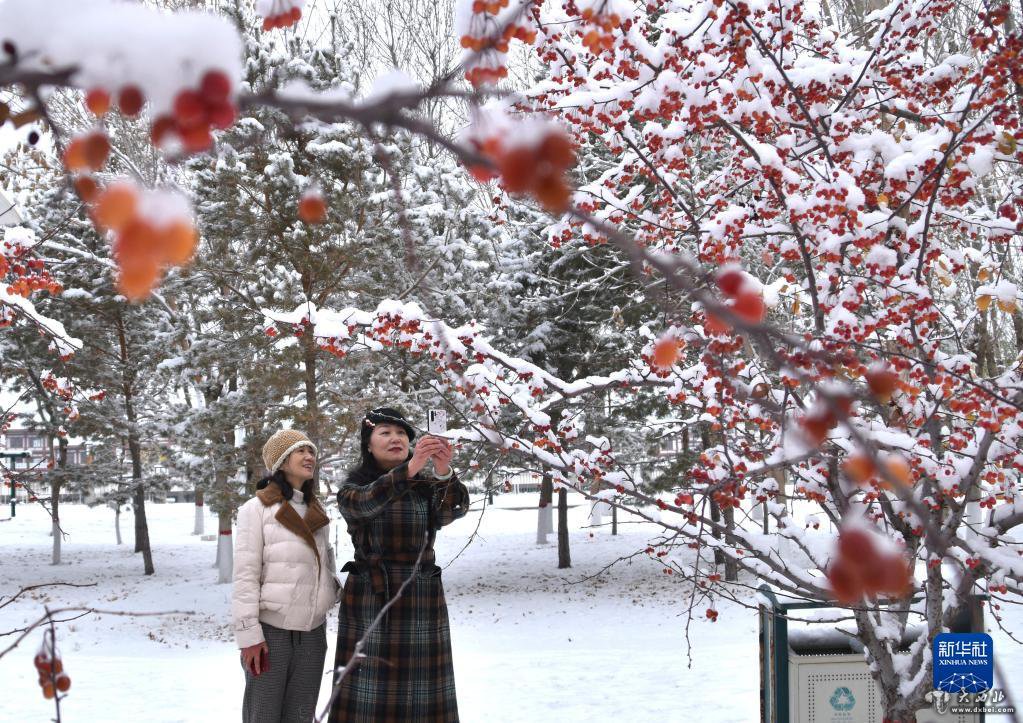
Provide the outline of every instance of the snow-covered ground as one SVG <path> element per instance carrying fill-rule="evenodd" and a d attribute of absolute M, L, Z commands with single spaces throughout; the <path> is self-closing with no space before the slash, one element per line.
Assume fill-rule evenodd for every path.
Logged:
<path fill-rule="evenodd" d="M 605 527 L 589 530 L 585 504 L 570 509 L 572 569 L 559 572 L 553 534 L 547 547 L 535 545 L 535 495 L 504 495 L 480 517 L 478 510 L 448 528 L 437 539 L 438 562 L 443 565 L 455 558 L 479 525 L 477 538 L 443 572 L 451 620 L 460 714 L 464 721 L 703 721 L 750 723 L 759 717 L 756 614 L 739 605 L 718 603 L 719 622 L 695 619 L 690 629 L 692 665 L 688 665 L 683 613 L 690 588 L 643 557 L 616 565 L 610 574 L 584 580 L 618 558 L 644 548 L 657 529 L 647 524 L 622 524 L 617 538 Z M 229 586 L 215 584 L 214 545 L 191 535 L 194 508 L 187 503 L 148 506 L 157 575 L 141 576 L 141 558 L 131 552 L 131 515 L 123 516 L 125 545 L 115 546 L 111 510 L 66 504 L 61 511 L 67 538 L 62 567 L 52 567 L 46 514 L 37 507 L 20 506 L 16 519 L 0 523 L 1 595 L 9 595 L 26 585 L 55 581 L 96 584 L 91 588 L 47 587 L 0 611 L 0 633 L 41 615 L 42 606 L 86 605 L 111 610 L 193 612 L 159 617 L 90 616 L 59 626 L 58 639 L 73 686 L 63 706 L 64 721 L 209 721 L 238 719 L 243 679 L 228 623 Z M 32 658 L 41 636 L 37 633 L 0 661 L 0 676 L 5 692 L 0 718 L 13 721 L 49 721 L 54 711 L 37 686 Z M 1010 679 L 1023 680 L 1023 651 L 999 639 L 998 656 Z M 351 547 L 340 529 L 339 564 L 349 557 Z M 336 617 L 328 621 L 332 661 Z M 0 650 L 10 644 L 12 636 L 0 637 Z M 215 531 L 215 518 L 209 517 L 206 532 Z"/>

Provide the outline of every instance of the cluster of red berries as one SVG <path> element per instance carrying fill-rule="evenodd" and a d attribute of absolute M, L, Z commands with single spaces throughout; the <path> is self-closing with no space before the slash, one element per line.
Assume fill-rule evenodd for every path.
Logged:
<path fill-rule="evenodd" d="M 175 97 L 172 114 L 163 114 L 156 118 L 151 129 L 151 137 L 154 145 L 160 146 L 172 137 L 177 137 L 186 153 L 196 153 L 207 149 L 213 144 L 212 129 L 223 130 L 231 126 L 236 120 L 237 110 L 230 98 L 232 88 L 229 77 L 222 71 L 212 70 L 203 75 L 198 88 L 181 90 Z"/>
<path fill-rule="evenodd" d="M 823 443 L 831 429 L 837 426 L 840 419 L 848 417 L 852 411 L 853 399 L 846 397 L 837 397 L 832 399 L 830 403 L 822 400 L 809 410 L 805 416 L 799 421 L 808 442 L 814 445 L 819 445 Z"/>
<path fill-rule="evenodd" d="M 498 54 L 502 55 L 508 52 L 510 40 L 515 39 L 527 44 L 532 44 L 536 37 L 536 31 L 511 21 L 503 27 L 499 37 L 485 32 L 474 34 L 465 34 L 459 39 L 462 48 L 490 56 L 485 64 L 477 58 L 470 62 L 470 66 L 465 73 L 465 77 L 474 87 L 478 87 L 496 83 L 508 75 L 508 69 L 494 56 Z M 508 7 L 510 0 L 473 0 L 472 13 L 477 16 L 498 15 L 502 9 Z M 476 20 L 477 30 L 495 22 L 484 17 Z"/>
<path fill-rule="evenodd" d="M 595 26 L 587 31 L 583 36 L 582 43 L 592 54 L 597 55 L 606 50 L 610 50 L 615 42 L 611 31 L 621 26 L 621 18 L 616 14 L 595 14 L 592 8 L 585 8 L 580 15 L 584 23 Z"/>
<path fill-rule="evenodd" d="M 746 273 L 736 268 L 730 268 L 719 273 L 716 280 L 718 288 L 731 302 L 730 311 L 743 321 L 752 324 L 760 323 L 764 318 L 766 311 L 763 295 L 759 285 Z M 722 328 L 729 328 L 723 322 L 709 312 L 706 326 L 711 328 L 708 333 L 720 332 Z"/>
<path fill-rule="evenodd" d="M 286 28 L 294 25 L 302 18 L 302 1 L 296 2 L 292 0 L 264 0 L 257 8 L 264 17 L 262 27 L 263 31 L 268 31 L 278 28 Z"/>
<path fill-rule="evenodd" d="M 175 98 L 172 113 L 161 115 L 154 120 L 150 133 L 153 144 L 160 146 L 173 136 L 177 138 L 186 152 L 195 153 L 208 149 L 212 144 L 211 129 L 226 129 L 233 124 L 237 116 L 237 109 L 230 99 L 232 88 L 227 74 L 219 70 L 210 70 L 202 77 L 199 88 L 181 90 Z M 73 160 L 77 167 L 68 166 L 70 170 L 99 170 L 95 161 L 102 156 L 104 162 L 109 151 L 109 142 L 104 153 L 100 154 L 100 141 L 95 138 L 101 134 L 106 141 L 106 136 L 98 131 L 83 138 L 91 145 L 75 150 L 75 156 L 66 155 L 66 160 Z M 118 93 L 118 107 L 124 116 L 135 117 L 141 110 L 145 101 L 142 91 L 135 85 L 123 87 Z M 102 87 L 87 91 L 85 102 L 90 111 L 98 117 L 105 115 L 112 107 L 111 93 Z M 73 146 L 69 146 L 69 155 Z"/>
<path fill-rule="evenodd" d="M 128 85 L 121 88 L 117 94 L 118 109 L 125 117 L 135 117 L 140 113 L 144 104 L 144 96 L 140 88 L 134 85 Z M 102 88 L 93 88 L 86 93 L 85 102 L 88 109 L 97 117 L 101 117 L 111 110 L 113 102 L 112 94 L 107 90 Z"/>
<path fill-rule="evenodd" d="M 52 645 L 44 644 L 34 658 L 34 663 L 39 675 L 39 682 L 45 699 L 53 699 L 58 692 L 63 693 L 69 690 L 71 683 L 70 677 L 63 670 L 63 665 L 61 659 L 56 653 Z"/>
<path fill-rule="evenodd" d="M 478 181 L 485 182 L 499 176 L 501 184 L 508 193 L 532 195 L 546 210 L 559 213 L 568 210 L 571 198 L 571 188 L 566 179 L 566 171 L 573 166 L 576 160 L 573 144 L 566 134 L 559 130 L 553 130 L 544 135 L 539 143 L 518 145 L 506 149 L 497 138 L 491 138 L 481 143 L 476 142 L 477 150 L 492 164 L 488 166 L 474 166 L 469 170 Z"/>

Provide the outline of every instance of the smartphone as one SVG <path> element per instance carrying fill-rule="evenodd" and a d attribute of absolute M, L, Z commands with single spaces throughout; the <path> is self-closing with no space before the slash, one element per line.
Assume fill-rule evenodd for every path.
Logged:
<path fill-rule="evenodd" d="M 447 414 L 446 410 L 436 409 L 429 409 L 427 416 L 427 430 L 429 434 L 442 435 L 447 431 Z"/>

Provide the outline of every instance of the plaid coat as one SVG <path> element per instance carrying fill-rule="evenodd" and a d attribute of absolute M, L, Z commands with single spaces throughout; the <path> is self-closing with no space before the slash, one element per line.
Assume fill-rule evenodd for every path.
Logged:
<path fill-rule="evenodd" d="M 331 710 L 330 720 L 372 723 L 454 723 L 458 718 L 448 616 L 439 566 L 435 565 L 433 543 L 437 530 L 466 514 L 469 502 L 467 488 L 454 477 L 446 483 L 407 477 L 407 465 L 400 465 L 372 482 L 347 481 L 338 492 L 338 503 L 354 543 L 355 559 L 342 569 L 349 572 L 340 606 L 335 671 L 346 665 L 375 617 L 411 574 L 420 549 L 425 545 L 420 571 L 369 637 L 363 649 L 365 657 L 346 675 Z"/>

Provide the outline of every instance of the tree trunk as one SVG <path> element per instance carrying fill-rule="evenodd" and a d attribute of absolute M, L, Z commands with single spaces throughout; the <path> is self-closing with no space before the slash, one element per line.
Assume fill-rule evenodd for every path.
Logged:
<path fill-rule="evenodd" d="M 571 567 L 571 563 L 568 532 L 567 509 L 567 491 L 563 486 L 558 493 L 558 568 L 561 569 Z"/>
<path fill-rule="evenodd" d="M 538 507 L 537 530 L 536 544 L 547 544 L 548 540 L 547 537 L 553 530 L 553 485 L 552 480 L 549 474 L 545 473 L 542 479 L 540 491 L 540 498 Z"/>
<path fill-rule="evenodd" d="M 217 556 L 218 578 L 218 583 L 231 583 L 233 575 L 233 554 L 232 531 L 232 516 L 230 512 L 221 512 L 218 517 L 218 529 L 219 527 Z"/>
<path fill-rule="evenodd" d="M 60 565 L 62 553 L 62 537 L 59 514 L 60 510 L 60 497 L 67 465 L 67 442 L 65 438 L 58 438 L 57 474 L 51 483 L 51 500 L 52 530 L 53 540 L 51 565 Z"/>
<path fill-rule="evenodd" d="M 735 525 L 734 514 L 735 508 L 729 507 L 723 514 L 727 531 L 725 537 L 725 541 L 730 547 L 734 547 L 735 541 L 732 531 Z M 725 579 L 729 582 L 736 582 L 738 579 L 738 566 L 737 562 L 731 555 L 725 556 Z"/>
<path fill-rule="evenodd" d="M 611 534 L 616 537 L 618 533 L 618 509 L 617 505 L 613 505 L 611 513 L 612 517 L 612 529 Z"/>
<path fill-rule="evenodd" d="M 127 338 L 122 318 L 117 318 L 122 378 L 122 391 L 124 403 L 125 417 L 128 423 L 128 446 L 132 468 L 133 500 L 133 511 L 135 526 L 135 552 L 141 552 L 144 560 L 144 573 L 151 576 L 155 572 L 150 544 L 145 508 L 145 486 L 142 480 L 142 471 L 141 448 L 136 427 L 136 417 L 133 404 L 133 386 L 134 378 L 129 367 L 129 354 Z"/>
<path fill-rule="evenodd" d="M 116 544 L 119 545 L 123 544 L 121 533 L 120 524 L 120 517 L 121 513 L 120 504 L 115 505 L 115 526 Z"/>
<path fill-rule="evenodd" d="M 204 489 L 197 487 L 195 491 L 195 507 L 193 535 L 200 535 L 204 534 Z"/>
<path fill-rule="evenodd" d="M 721 519 L 721 511 L 717 502 L 712 497 L 710 500 L 711 520 L 715 523 L 720 523 Z M 719 547 L 715 546 L 714 551 L 714 559 L 715 565 L 721 565 L 725 563 L 725 556 L 723 552 Z M 715 527 L 712 532 L 712 537 L 719 540 L 721 539 L 721 532 Z"/>
<path fill-rule="evenodd" d="M 323 426 L 318 406 L 317 365 L 319 350 L 312 332 L 312 325 L 306 327 L 302 340 L 304 356 L 304 376 L 306 400 L 306 432 L 318 450 L 323 450 Z M 314 469 L 314 476 L 318 486 L 319 474 L 319 463 Z"/>

